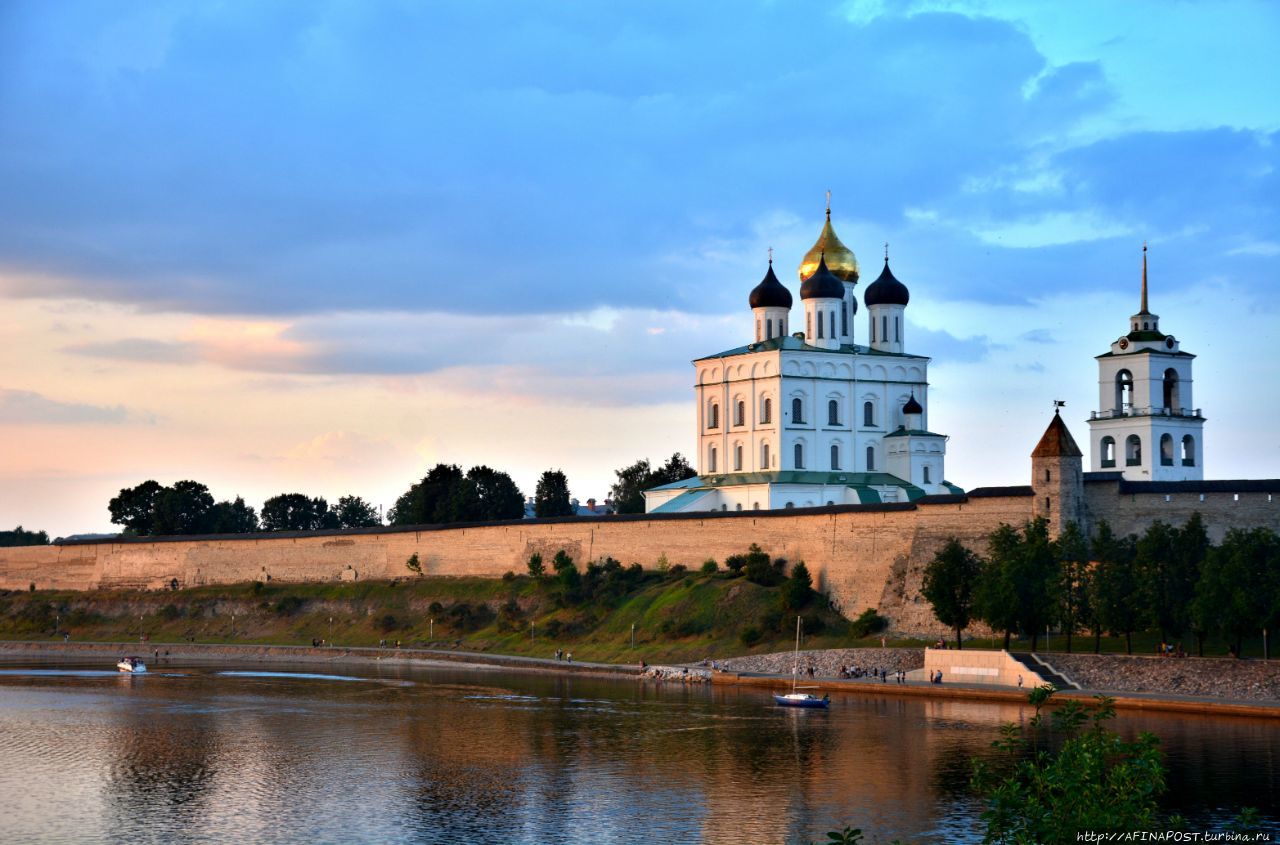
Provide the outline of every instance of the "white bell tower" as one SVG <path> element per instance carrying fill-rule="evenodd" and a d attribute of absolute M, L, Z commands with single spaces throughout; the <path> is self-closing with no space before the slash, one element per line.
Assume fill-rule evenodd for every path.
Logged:
<path fill-rule="evenodd" d="M 1144 243 L 1140 312 L 1129 318 L 1129 332 L 1112 343 L 1110 351 L 1099 356 L 1099 410 L 1090 414 L 1091 471 L 1120 471 L 1127 480 L 1154 481 L 1202 480 L 1204 459 L 1203 428 L 1205 420 L 1192 398 L 1192 365 L 1195 355 L 1182 351 L 1176 338 L 1159 331 L 1159 316 L 1148 311 L 1147 248 Z"/>

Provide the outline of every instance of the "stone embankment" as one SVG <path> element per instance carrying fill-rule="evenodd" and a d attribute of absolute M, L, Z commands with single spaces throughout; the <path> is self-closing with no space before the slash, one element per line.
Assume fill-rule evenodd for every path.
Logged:
<path fill-rule="evenodd" d="M 706 684 L 711 682 L 711 669 L 679 666 L 655 666 L 648 667 L 642 671 L 641 676 L 646 679 L 664 682 L 671 682 L 689 684 Z"/>
<path fill-rule="evenodd" d="M 841 668 L 854 667 L 868 673 L 882 669 L 891 674 L 898 671 L 909 671 L 924 668 L 924 650 L 915 648 L 853 648 L 806 651 L 799 652 L 798 663 L 802 673 L 807 674 L 808 667 L 813 667 L 815 677 L 839 677 Z M 717 667 L 729 672 L 790 675 L 797 659 L 794 651 L 768 654 L 746 656 L 715 661 Z"/>
<path fill-rule="evenodd" d="M 1268 661 L 1254 659 L 1208 658 L 1075 654 L 1050 653 L 1041 656 L 1051 665 L 1088 690 L 1151 693 L 1170 695 L 1204 696 L 1239 700 L 1262 701 L 1280 701 L 1280 660 Z"/>

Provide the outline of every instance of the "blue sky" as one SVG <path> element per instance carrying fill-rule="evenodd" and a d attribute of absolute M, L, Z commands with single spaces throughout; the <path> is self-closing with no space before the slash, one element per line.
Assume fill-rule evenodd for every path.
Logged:
<path fill-rule="evenodd" d="M 740 343 L 750 328 L 744 302 L 771 245 L 788 275 L 817 234 L 827 188 L 838 230 L 872 275 L 888 240 L 897 275 L 912 287 L 912 350 L 935 357 L 931 426 L 952 435 L 949 477 L 963 486 L 1019 482 L 1051 399 L 1067 397 L 1077 421 L 1093 406 L 1094 361 L 1135 308 L 1141 242 L 1151 243 L 1153 307 L 1198 361 L 1196 395 L 1210 419 L 1205 456 L 1210 476 L 1280 475 L 1280 454 L 1259 414 L 1238 420 L 1226 407 L 1256 393 L 1266 412 L 1280 413 L 1269 367 L 1277 310 L 1280 97 L 1280 9 L 1263 2 L 994 3 L 944 2 L 539 4 L 497 3 L 21 3 L 0 6 L 0 287 L 8 317 L 0 321 L 0 427 L 7 430 L 0 519 L 68 531 L 106 529 L 105 498 L 149 476 L 211 480 L 218 496 L 356 492 L 387 504 L 431 460 L 507 467 L 527 489 L 546 466 L 564 466 L 576 494 L 602 496 L 617 465 L 692 446 L 689 359 Z"/>

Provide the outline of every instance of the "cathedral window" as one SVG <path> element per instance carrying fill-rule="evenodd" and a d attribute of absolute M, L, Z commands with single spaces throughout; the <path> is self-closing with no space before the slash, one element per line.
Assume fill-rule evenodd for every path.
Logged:
<path fill-rule="evenodd" d="M 1180 408 L 1180 397 L 1178 373 L 1174 368 L 1165 369 L 1163 380 L 1163 405 L 1167 413 L 1177 413 Z"/>
<path fill-rule="evenodd" d="M 812 318 L 812 313 L 806 315 L 806 333 L 808 337 L 813 337 Z"/>
<path fill-rule="evenodd" d="M 821 339 L 824 338 L 824 326 L 821 312 L 817 312 L 817 338 Z"/>
<path fill-rule="evenodd" d="M 881 327 L 881 337 L 883 342 L 887 342 L 888 336 L 888 327 L 887 316 L 882 316 Z"/>
<path fill-rule="evenodd" d="M 876 341 L 876 322 L 873 315 L 870 320 L 870 342 L 874 344 Z"/>
<path fill-rule="evenodd" d="M 734 446 L 734 471 L 740 471 L 743 469 L 743 448 L 740 444 Z"/>
<path fill-rule="evenodd" d="M 1140 466 L 1142 463 L 1142 448 L 1140 436 L 1136 435 L 1131 435 L 1126 438 L 1126 466 Z"/>
<path fill-rule="evenodd" d="M 837 401 L 833 399 L 828 401 L 828 425 L 836 426 L 840 424 L 839 415 L 839 405 Z"/>
<path fill-rule="evenodd" d="M 740 400 L 735 403 L 735 414 L 734 425 L 741 426 L 745 424 L 745 402 Z"/>
<path fill-rule="evenodd" d="M 772 339 L 773 335 L 773 321 L 771 318 L 766 320 L 766 339 Z"/>
<path fill-rule="evenodd" d="M 829 314 L 829 322 L 830 336 L 835 339 L 836 333 L 835 313 L 833 309 Z"/>
<path fill-rule="evenodd" d="M 803 444 L 798 443 L 794 445 L 794 461 L 795 469 L 804 469 L 804 451 Z"/>
<path fill-rule="evenodd" d="M 1174 445 L 1172 436 L 1166 432 L 1160 439 L 1160 462 L 1162 466 L 1174 466 Z"/>
<path fill-rule="evenodd" d="M 717 457 L 717 451 L 715 446 L 711 446 L 708 451 L 708 472 L 713 473 L 717 471 L 716 461 Z"/>
<path fill-rule="evenodd" d="M 797 397 L 792 399 L 792 409 L 791 411 L 792 423 L 804 423 L 803 412 L 803 403 L 801 398 Z"/>
<path fill-rule="evenodd" d="M 758 318 L 756 321 L 756 338 L 758 342 L 763 339 L 761 332 L 761 322 Z"/>
<path fill-rule="evenodd" d="M 836 471 L 841 470 L 840 461 L 840 450 L 838 444 L 832 444 L 830 448 L 830 458 L 831 470 Z"/>
<path fill-rule="evenodd" d="M 1115 448 L 1115 439 L 1109 436 L 1102 438 L 1100 445 L 1101 451 L 1101 466 L 1104 468 L 1114 467 L 1116 463 Z"/>
<path fill-rule="evenodd" d="M 922 468 L 923 480 L 923 484 L 931 484 L 930 473 L 930 467 L 925 466 Z"/>
<path fill-rule="evenodd" d="M 770 450 L 768 442 L 761 445 L 761 470 L 768 470 L 770 467 Z"/>
<path fill-rule="evenodd" d="M 901 342 L 901 317 L 895 317 L 895 342 Z"/>
<path fill-rule="evenodd" d="M 873 446 L 866 446 L 866 470 L 869 472 L 875 471 L 875 451 Z"/>
<path fill-rule="evenodd" d="M 1119 415 L 1126 416 L 1131 412 L 1133 406 L 1134 392 L 1133 375 L 1127 370 L 1121 370 L 1116 374 L 1115 393 L 1115 409 Z"/>
<path fill-rule="evenodd" d="M 848 305 L 846 302 L 842 302 L 841 309 L 841 329 L 842 335 L 846 336 L 849 334 L 848 319 Z"/>
<path fill-rule="evenodd" d="M 873 427 L 875 424 L 874 404 L 870 401 L 865 401 L 863 407 L 863 425 L 867 427 Z"/>
<path fill-rule="evenodd" d="M 1195 444 L 1194 437 L 1189 434 L 1182 437 L 1182 466 L 1196 466 L 1195 451 Z"/>
<path fill-rule="evenodd" d="M 708 421 L 707 425 L 708 429 L 714 429 L 719 427 L 719 410 L 718 403 L 712 402 L 709 407 L 708 414 Z"/>
<path fill-rule="evenodd" d="M 761 411 L 761 417 L 760 422 L 763 424 L 767 424 L 771 423 L 771 398 L 767 397 L 763 399 Z"/>

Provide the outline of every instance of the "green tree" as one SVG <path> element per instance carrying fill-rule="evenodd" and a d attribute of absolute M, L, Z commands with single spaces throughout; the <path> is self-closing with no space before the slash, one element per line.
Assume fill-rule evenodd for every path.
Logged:
<path fill-rule="evenodd" d="M 0 547 L 9 547 L 39 545 L 45 545 L 51 542 L 46 531 L 27 531 L 19 524 L 13 531 L 0 531 Z"/>
<path fill-rule="evenodd" d="M 1160 630 L 1162 641 L 1178 638 L 1187 628 L 1190 602 L 1194 596 L 1195 581 L 1182 571 L 1183 558 L 1176 552 L 1181 532 L 1162 521 L 1158 520 L 1151 524 L 1136 542 L 1134 562 L 1142 589 L 1136 598 L 1143 603 L 1148 615 Z"/>
<path fill-rule="evenodd" d="M 1139 578 L 1134 562 L 1136 552 L 1134 537 L 1117 538 L 1105 521 L 1099 523 L 1093 546 L 1096 565 L 1094 576 L 1094 597 L 1099 624 L 1113 635 L 1125 635 L 1127 653 L 1132 654 L 1132 633 L 1143 628 L 1147 620 L 1146 608 L 1141 600 Z"/>
<path fill-rule="evenodd" d="M 110 500 L 108 505 L 112 523 L 122 525 L 127 533 L 143 536 L 153 534 L 155 503 L 156 499 L 166 488 L 153 480 L 147 480 L 132 488 L 122 488 L 118 495 Z"/>
<path fill-rule="evenodd" d="M 1048 534 L 1048 522 L 1043 518 L 1037 518 L 1024 526 L 1022 534 L 1021 553 L 1017 558 L 1016 587 L 1018 598 L 1018 622 L 1021 632 L 1031 635 L 1031 652 L 1037 651 L 1039 634 L 1046 631 L 1048 625 L 1053 621 L 1058 603 L 1057 589 L 1060 579 L 1058 560 Z"/>
<path fill-rule="evenodd" d="M 417 575 L 421 576 L 423 573 L 420 559 L 417 553 L 415 552 L 406 560 L 406 568 Z"/>
<path fill-rule="evenodd" d="M 1075 522 L 1067 522 L 1054 544 L 1054 553 L 1058 561 L 1058 620 L 1066 635 L 1066 651 L 1071 654 L 1073 636 L 1082 624 L 1087 624 L 1093 614 L 1089 599 L 1091 586 L 1092 568 L 1090 563 L 1088 538 Z"/>
<path fill-rule="evenodd" d="M 697 473 L 679 453 L 674 453 L 666 463 L 656 468 L 652 467 L 648 459 L 643 459 L 629 466 L 615 471 L 617 480 L 609 491 L 617 513 L 643 513 L 645 509 L 644 491 L 662 485 L 694 477 Z"/>
<path fill-rule="evenodd" d="M 424 478 L 412 485 L 405 493 L 400 496 L 388 514 L 390 525 L 413 525 L 430 523 L 438 521 L 437 511 L 441 509 L 442 501 L 450 497 L 453 488 L 463 480 L 463 474 L 460 466 L 440 463 L 431 469 Z"/>
<path fill-rule="evenodd" d="M 804 562 L 800 561 L 793 566 L 790 576 L 784 583 L 781 592 L 781 599 L 785 610 L 792 611 L 799 611 L 808 605 L 815 594 L 812 585 L 812 578 Z"/>
<path fill-rule="evenodd" d="M 487 521 L 521 519 L 524 515 L 524 495 L 508 474 L 482 465 L 471 468 L 467 475 L 467 480 L 471 483 L 474 500 L 466 509 L 471 520 Z"/>
<path fill-rule="evenodd" d="M 152 533 L 158 535 L 176 535 L 210 533 L 212 526 L 212 516 L 215 502 L 206 485 L 192 480 L 177 481 L 172 487 L 163 489 L 154 499 Z"/>
<path fill-rule="evenodd" d="M 977 589 L 982 567 L 980 558 L 952 536 L 926 568 L 923 579 L 922 594 L 932 605 L 935 617 L 954 631 L 957 650 L 962 648 L 962 632 L 972 621 L 975 610 Z"/>
<path fill-rule="evenodd" d="M 765 586 L 773 586 L 779 583 L 782 577 L 778 568 L 767 553 L 762 550 L 758 544 L 753 543 L 745 556 L 744 574 L 747 580 Z"/>
<path fill-rule="evenodd" d="M 382 524 L 377 509 L 361 497 L 352 495 L 342 497 L 330 508 L 335 520 L 340 528 L 356 528 L 375 527 Z"/>
<path fill-rule="evenodd" d="M 1277 571 L 1280 567 L 1280 537 L 1267 528 L 1230 529 L 1220 545 L 1208 552 L 1197 589 L 1196 614 L 1208 624 L 1209 629 L 1220 633 L 1231 643 L 1235 654 L 1240 655 L 1244 637 L 1275 623 Z"/>
<path fill-rule="evenodd" d="M 553 558 L 553 569 L 556 574 L 556 583 L 558 598 L 562 604 L 571 604 L 580 600 L 582 593 L 582 580 L 581 575 L 573 560 L 564 549 L 560 549 Z"/>
<path fill-rule="evenodd" d="M 988 555 L 982 566 L 977 588 L 975 605 L 978 618 L 989 626 L 992 630 L 1004 633 L 1003 648 L 1008 651 L 1012 634 L 1017 628 L 1019 617 L 1017 604 L 1018 598 L 1016 586 L 1017 560 L 1021 553 L 1021 538 L 1017 530 L 1010 525 L 1002 524 L 988 536 Z"/>
<path fill-rule="evenodd" d="M 559 470 L 545 470 L 537 484 L 535 495 L 535 516 L 540 517 L 558 517 L 575 515 L 570 500 L 570 492 L 565 474 Z"/>
<path fill-rule="evenodd" d="M 545 574 L 545 568 L 542 556 L 538 551 L 531 554 L 527 564 L 527 568 L 530 576 L 539 581 Z"/>
<path fill-rule="evenodd" d="M 322 498 L 310 498 L 301 493 L 277 495 L 266 500 L 263 505 L 261 519 L 263 531 L 311 531 L 326 527 L 330 514 L 327 502 Z"/>
<path fill-rule="evenodd" d="M 210 515 L 210 533 L 225 534 L 236 534 L 257 532 L 260 528 L 257 514 L 254 508 L 246 504 L 242 497 L 237 496 L 233 501 L 226 501 L 218 502 L 213 508 Z"/>
<path fill-rule="evenodd" d="M 1111 833 L 1177 827 L 1180 819 L 1162 817 L 1158 802 L 1167 785 L 1157 737 L 1145 732 L 1130 742 L 1105 727 L 1115 714 L 1112 700 L 1100 696 L 1092 712 L 1073 700 L 1054 711 L 1052 732 L 1044 723 L 1040 710 L 1052 693 L 1051 686 L 1033 690 L 1029 697 L 1036 710 L 1026 729 L 1008 723 L 994 746 L 1002 752 L 1002 773 L 989 763 L 977 762 L 974 766 L 974 785 L 988 805 L 982 816 L 987 825 L 983 842 L 1052 845 L 1077 842 L 1079 832 Z M 1064 737 L 1056 753 L 1039 749 L 1051 744 L 1039 737 L 1044 732 Z"/>

